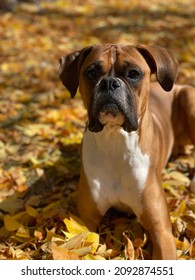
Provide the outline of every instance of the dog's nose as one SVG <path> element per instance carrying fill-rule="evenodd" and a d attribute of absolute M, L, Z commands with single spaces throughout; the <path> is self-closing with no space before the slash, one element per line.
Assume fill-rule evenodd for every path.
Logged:
<path fill-rule="evenodd" d="M 101 81 L 100 85 L 102 89 L 109 91 L 114 91 L 121 86 L 121 83 L 119 79 L 117 78 L 105 77 L 107 78 L 103 78 Z"/>

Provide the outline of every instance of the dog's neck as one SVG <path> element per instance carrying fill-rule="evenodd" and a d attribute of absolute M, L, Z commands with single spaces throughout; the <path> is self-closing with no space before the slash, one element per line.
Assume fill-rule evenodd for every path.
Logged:
<path fill-rule="evenodd" d="M 119 150 L 121 155 L 121 153 L 122 149 L 127 150 L 131 153 L 133 153 L 138 145 L 139 140 L 139 136 L 137 132 L 138 131 L 127 132 L 119 125 L 114 125 L 106 124 L 103 129 L 102 131 L 97 133 L 91 132 L 87 129 L 86 134 L 87 132 L 87 137 L 91 138 L 91 140 L 95 145 L 97 149 L 98 150 L 106 155 L 107 153 L 112 154 L 116 154 Z"/>

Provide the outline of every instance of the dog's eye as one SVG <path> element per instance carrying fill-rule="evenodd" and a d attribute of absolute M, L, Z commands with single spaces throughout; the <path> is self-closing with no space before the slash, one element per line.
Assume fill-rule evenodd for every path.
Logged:
<path fill-rule="evenodd" d="M 140 75 L 139 71 L 133 69 L 129 71 L 128 72 L 127 77 L 131 79 L 132 80 L 137 80 L 140 76 Z"/>
<path fill-rule="evenodd" d="M 97 78 L 97 72 L 93 69 L 87 71 L 87 75 L 88 79 L 93 80 Z"/>

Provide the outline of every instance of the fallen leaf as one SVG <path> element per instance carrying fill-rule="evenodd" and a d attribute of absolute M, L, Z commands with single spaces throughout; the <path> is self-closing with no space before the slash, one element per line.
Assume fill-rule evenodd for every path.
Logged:
<path fill-rule="evenodd" d="M 89 232 L 91 233 L 88 233 L 86 240 L 87 243 L 88 241 L 90 245 L 91 243 L 91 248 L 90 252 L 92 253 L 96 252 L 97 249 L 99 245 L 100 238 L 99 234 L 93 232 Z"/>
<path fill-rule="evenodd" d="M 31 238 L 30 237 L 29 229 L 27 227 L 21 226 L 20 226 L 17 231 L 15 235 L 19 237 L 21 237 L 25 239 Z"/>
<path fill-rule="evenodd" d="M 172 171 L 174 172 L 171 172 L 168 174 L 167 175 L 168 178 L 164 178 L 167 179 L 172 179 L 179 182 L 179 184 L 183 184 L 188 186 L 190 182 L 189 178 L 188 178 L 182 174 L 183 173 L 176 171 Z"/>
<path fill-rule="evenodd" d="M 70 219 L 65 218 L 64 221 L 65 224 L 69 232 L 70 233 L 75 234 L 79 234 L 84 232 L 88 232 L 88 229 L 87 228 L 79 218 L 71 214 L 70 217 Z"/>
<path fill-rule="evenodd" d="M 125 252 L 126 258 L 130 260 L 134 260 L 135 256 L 134 247 L 132 241 L 129 239 L 128 234 L 129 233 L 123 232 L 123 235 L 125 247 Z"/>
<path fill-rule="evenodd" d="M 186 208 L 186 202 L 184 199 L 180 204 L 178 208 L 177 208 L 175 212 L 172 212 L 172 214 L 178 217 L 179 216 L 184 215 Z"/>
<path fill-rule="evenodd" d="M 37 210 L 32 207 L 28 205 L 26 205 L 26 211 L 29 216 L 36 217 L 38 216 L 38 214 Z"/>
<path fill-rule="evenodd" d="M 189 249 L 190 247 L 190 243 L 189 242 L 185 237 L 183 241 L 180 241 L 176 239 L 176 246 L 178 250 L 180 250 L 184 251 L 185 254 Z"/>
<path fill-rule="evenodd" d="M 4 222 L 5 228 L 9 231 L 14 231 L 20 228 L 21 226 L 21 224 L 14 219 L 14 218 L 9 215 L 5 215 L 4 218 Z"/>
<path fill-rule="evenodd" d="M 52 254 L 54 260 L 79 260 L 79 256 L 75 252 L 71 252 L 65 248 L 58 246 L 57 245 L 55 242 L 52 242 L 51 246 Z"/>
<path fill-rule="evenodd" d="M 86 237 L 86 234 L 81 233 L 77 235 L 67 240 L 67 241 L 64 246 L 65 246 L 65 248 L 69 250 L 77 248 L 82 246 L 83 243 Z"/>
<path fill-rule="evenodd" d="M 9 197 L 5 200 L 0 203 L 0 210 L 4 210 L 2 211 L 9 213 L 11 215 L 15 214 L 18 210 L 22 208 L 22 201 L 19 199 L 18 198 L 16 194 L 13 195 Z"/>

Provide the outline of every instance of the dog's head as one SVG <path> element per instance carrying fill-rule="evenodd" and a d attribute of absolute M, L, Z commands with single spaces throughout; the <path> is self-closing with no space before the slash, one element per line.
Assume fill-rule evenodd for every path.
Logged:
<path fill-rule="evenodd" d="M 147 105 L 148 96 L 150 89 L 150 76 L 155 73 L 159 83 L 165 91 L 170 91 L 176 78 L 177 72 L 177 63 L 165 49 L 158 47 L 145 46 L 115 45 L 97 45 L 91 46 L 65 56 L 60 59 L 60 77 L 63 84 L 69 91 L 72 97 L 74 97 L 79 86 L 80 93 L 88 112 L 88 127 L 90 131 L 97 132 L 101 131 L 106 124 L 113 125 L 120 125 L 128 132 L 134 131 L 138 129 L 138 120 L 144 111 Z"/>

